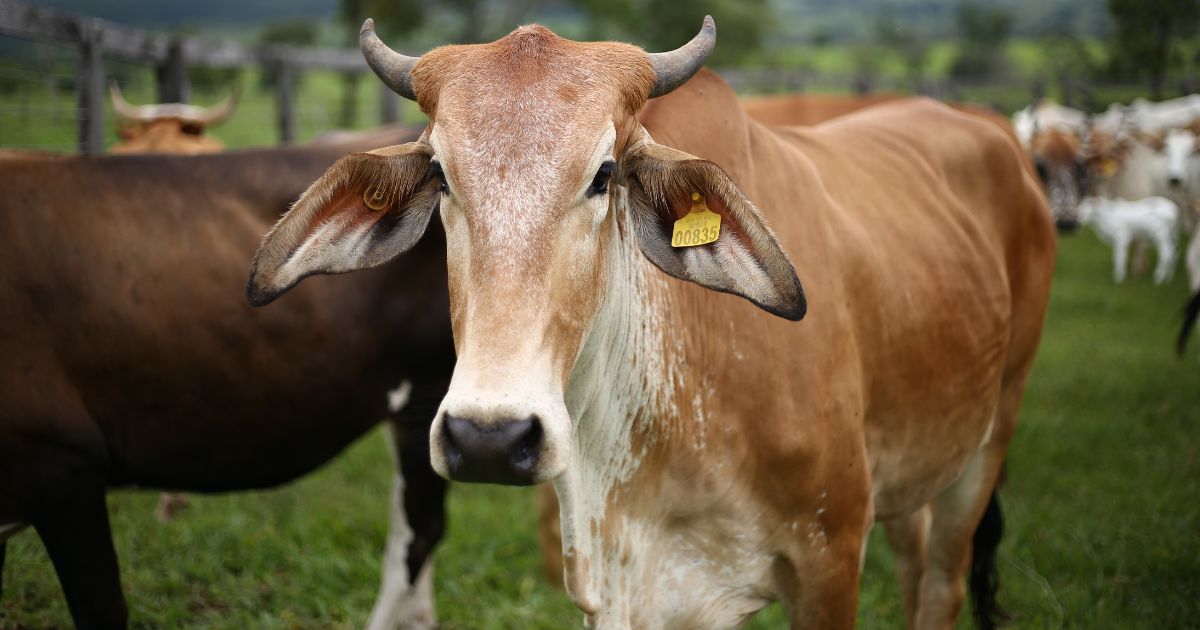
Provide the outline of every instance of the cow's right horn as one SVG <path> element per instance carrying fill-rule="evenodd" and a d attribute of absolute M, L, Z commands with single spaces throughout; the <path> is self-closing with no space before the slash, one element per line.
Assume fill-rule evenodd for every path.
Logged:
<path fill-rule="evenodd" d="M 647 53 L 655 74 L 655 80 L 650 94 L 651 98 L 662 96 L 674 90 L 693 76 L 703 65 L 715 46 L 716 38 L 715 22 L 711 16 L 705 16 L 701 30 L 691 41 L 676 50 L 660 53 Z"/>
<path fill-rule="evenodd" d="M 411 100 L 417 99 L 413 88 L 411 74 L 413 68 L 421 57 L 411 57 L 396 52 L 383 43 L 375 32 L 373 19 L 367 18 L 360 31 L 360 47 L 368 64 L 386 85 L 401 96 Z"/>

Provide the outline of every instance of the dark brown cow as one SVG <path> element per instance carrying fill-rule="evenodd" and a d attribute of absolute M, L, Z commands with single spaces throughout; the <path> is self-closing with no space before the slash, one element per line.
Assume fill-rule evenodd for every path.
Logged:
<path fill-rule="evenodd" d="M 372 145 L 252 151 L 208 156 L 114 156 L 50 160 L 10 158 L 0 163 L 4 192 L 0 197 L 0 385 L 0 557 L 5 536 L 22 523 L 33 524 L 52 558 L 78 628 L 121 628 L 127 615 L 106 513 L 105 489 L 129 485 L 201 492 L 217 492 L 269 487 L 292 480 L 327 461 L 385 417 L 396 421 L 395 441 L 406 482 L 402 499 L 412 523 L 393 523 L 389 566 L 374 622 L 385 628 L 403 609 L 395 598 L 428 596 L 427 556 L 441 534 L 444 482 L 429 469 L 426 435 L 453 366 L 442 240 L 431 238 L 395 267 L 336 281 L 310 283 L 278 309 L 254 310 L 244 303 L 245 263 L 263 232 L 323 169 L 347 151 Z M 408 406 L 389 414 L 389 392 L 409 380 Z M 419 628 L 432 623 L 432 618 L 416 619 Z"/>

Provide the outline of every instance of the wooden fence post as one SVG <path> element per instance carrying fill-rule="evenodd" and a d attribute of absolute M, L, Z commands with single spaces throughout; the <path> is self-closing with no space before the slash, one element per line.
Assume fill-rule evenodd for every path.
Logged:
<path fill-rule="evenodd" d="M 399 95 L 381 82 L 379 82 L 381 96 L 380 119 L 381 124 L 390 124 L 399 121 Z"/>
<path fill-rule="evenodd" d="M 278 114 L 280 138 L 280 144 L 291 144 L 295 138 L 295 122 L 294 99 L 295 69 L 290 63 L 280 61 L 278 65 L 276 81 L 277 81 Z"/>
<path fill-rule="evenodd" d="M 102 53 L 102 33 L 88 29 L 83 32 L 79 50 L 77 78 L 78 134 L 78 148 L 81 153 L 99 153 L 103 151 L 104 111 L 104 71 Z"/>
<path fill-rule="evenodd" d="M 186 61 L 181 40 L 175 38 L 169 45 L 166 59 L 156 67 L 156 72 L 158 84 L 158 102 L 163 103 L 186 103 L 190 97 L 190 87 L 187 76 Z"/>

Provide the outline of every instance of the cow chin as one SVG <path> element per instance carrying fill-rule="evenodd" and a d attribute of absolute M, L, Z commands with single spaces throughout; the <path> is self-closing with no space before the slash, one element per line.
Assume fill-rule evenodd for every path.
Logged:
<path fill-rule="evenodd" d="M 565 471 L 570 449 L 570 421 L 561 395 L 523 395 L 516 392 L 493 393 L 467 388 L 455 389 L 452 385 L 435 418 L 430 431 L 431 465 L 438 474 L 453 481 L 511 485 L 532 485 L 556 479 Z"/>

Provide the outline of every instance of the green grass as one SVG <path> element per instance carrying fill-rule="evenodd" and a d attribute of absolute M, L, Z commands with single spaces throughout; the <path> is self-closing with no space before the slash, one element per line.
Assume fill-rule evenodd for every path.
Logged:
<path fill-rule="evenodd" d="M 1162 288 L 1141 277 L 1117 287 L 1109 279 L 1109 251 L 1088 233 L 1063 240 L 1044 339 L 1008 463 L 1008 482 L 1002 493 L 1008 532 L 1001 547 L 1002 603 L 1014 614 L 1013 628 L 1184 628 L 1200 626 L 1200 343 L 1181 361 L 1172 354 L 1172 342 L 1186 291 L 1182 277 Z M 357 628 L 363 624 L 373 601 L 385 534 L 390 462 L 381 435 L 376 431 L 314 475 L 277 491 L 195 498 L 178 522 L 162 525 L 153 520 L 154 493 L 132 491 L 112 493 L 110 507 L 134 628 Z M 535 504 L 532 490 L 460 485 L 451 491 L 448 534 L 438 552 L 436 587 L 441 618 L 449 629 L 553 629 L 580 626 L 581 617 L 565 596 L 542 580 L 534 534 Z M 50 564 L 36 536 L 27 530 L 10 540 L 0 613 L 0 629 L 60 628 L 70 623 Z M 901 628 L 902 613 L 889 553 L 878 530 L 872 539 L 863 580 L 859 628 Z M 751 628 L 783 628 L 778 606 L 756 617 Z"/>

